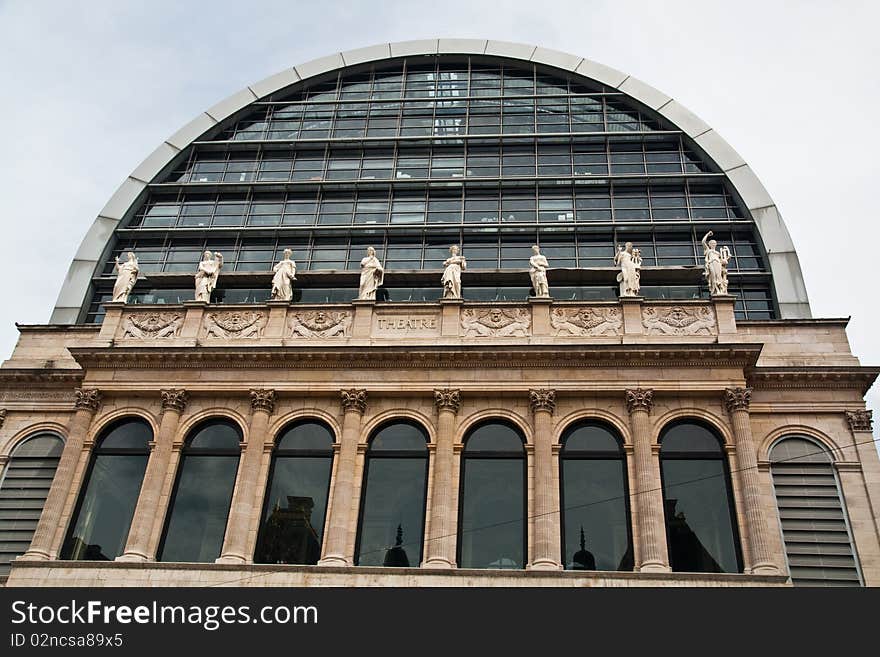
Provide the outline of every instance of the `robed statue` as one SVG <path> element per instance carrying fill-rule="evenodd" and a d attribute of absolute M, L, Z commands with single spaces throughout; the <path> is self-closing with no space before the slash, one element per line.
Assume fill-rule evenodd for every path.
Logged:
<path fill-rule="evenodd" d="M 532 247 L 533 255 L 529 258 L 530 270 L 530 276 L 535 297 L 542 298 L 549 298 L 549 289 L 546 270 L 550 267 L 547 258 L 540 253 L 540 248 L 537 244 Z"/>
<path fill-rule="evenodd" d="M 293 281 L 296 280 L 296 263 L 291 258 L 292 250 L 288 248 L 283 250 L 283 259 L 278 262 L 273 268 L 274 274 L 272 281 L 271 300 L 287 301 L 291 301 L 293 296 Z"/>
<path fill-rule="evenodd" d="M 376 250 L 372 246 L 367 248 L 367 255 L 361 261 L 360 265 L 361 269 L 358 300 L 375 300 L 377 291 L 384 281 L 384 269 L 381 263 L 376 256 Z"/>
<path fill-rule="evenodd" d="M 210 250 L 206 250 L 195 274 L 195 301 L 201 301 L 209 303 L 213 291 L 216 287 L 219 274 L 223 264 L 223 256 L 218 252 L 212 253 Z"/>
<path fill-rule="evenodd" d="M 449 250 L 451 256 L 443 262 L 444 270 L 441 280 L 443 288 L 443 299 L 461 299 L 461 272 L 466 269 L 466 261 L 464 257 L 459 254 L 459 249 L 457 245 L 452 245 Z"/>
<path fill-rule="evenodd" d="M 713 231 L 708 231 L 701 241 L 704 251 L 704 273 L 711 296 L 728 295 L 728 284 L 727 269 L 731 254 L 728 246 L 717 247 L 717 241 L 709 238 L 713 236 Z"/>
<path fill-rule="evenodd" d="M 137 280 L 139 269 L 137 257 L 133 252 L 128 252 L 126 261 L 122 264 L 117 256 L 115 259 L 115 264 L 114 268 L 117 273 L 117 278 L 113 290 L 112 301 L 126 303 L 131 292 Z"/>
<path fill-rule="evenodd" d="M 624 246 L 619 246 L 614 258 L 614 264 L 620 268 L 620 272 L 617 275 L 616 279 L 620 286 L 619 297 L 635 297 L 639 296 L 640 288 L 640 268 L 642 264 L 642 260 L 639 249 L 634 249 L 632 242 L 626 242 Z"/>

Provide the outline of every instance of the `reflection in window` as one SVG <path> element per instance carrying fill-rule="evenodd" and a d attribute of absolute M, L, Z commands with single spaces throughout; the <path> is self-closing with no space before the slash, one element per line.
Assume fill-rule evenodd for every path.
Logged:
<path fill-rule="evenodd" d="M 366 458 L 361 510 L 355 558 L 355 565 L 397 567 L 416 566 L 420 565 L 423 543 L 428 461 L 427 436 L 423 429 L 415 424 L 401 422 L 388 425 L 378 431 L 371 440 Z"/>
<path fill-rule="evenodd" d="M 624 571 L 633 569 L 633 557 L 630 524 L 626 464 L 618 435 L 602 423 L 586 422 L 569 429 L 563 439 L 560 468 L 563 516 L 563 564 L 566 569 L 581 570 L 611 570 Z"/>
<path fill-rule="evenodd" d="M 526 466 L 522 435 L 507 423 L 491 422 L 473 429 L 466 438 L 461 467 L 461 483 L 459 511 L 458 565 L 463 568 L 495 568 L 520 569 L 525 567 L 526 549 L 526 505 L 525 488 Z"/>
<path fill-rule="evenodd" d="M 729 470 L 720 439 L 708 428 L 696 422 L 686 421 L 667 426 L 662 433 L 660 457 L 670 564 L 674 572 L 713 572 L 726 573 L 741 572 L 741 556 L 734 512 Z"/>
<path fill-rule="evenodd" d="M 77 508 L 66 540 L 61 552 L 61 559 L 84 560 L 112 560 L 123 553 L 150 453 L 149 443 L 152 439 L 152 430 L 144 420 L 126 419 L 109 428 L 99 440 L 93 454 Z"/>
<path fill-rule="evenodd" d="M 849 529 L 845 506 L 831 459 L 826 450 L 814 441 L 802 436 L 790 436 L 779 441 L 770 451 L 771 469 L 790 575 L 795 586 L 861 586 L 861 580 L 858 563 Z"/>
<path fill-rule="evenodd" d="M 277 441 L 273 456 L 260 530 L 254 561 L 260 563 L 316 564 L 320 558 L 333 454 L 333 435 L 326 425 L 313 421 L 302 421 L 284 430 Z"/>
<path fill-rule="evenodd" d="M 11 563 L 16 557 L 27 551 L 37 525 L 64 446 L 63 440 L 55 434 L 43 432 L 26 439 L 15 448 L 0 480 L 0 576 L 8 575 Z"/>
<path fill-rule="evenodd" d="M 196 428 L 188 437 L 181 456 L 176 483 L 157 560 L 172 562 L 213 562 L 221 553 L 235 480 L 239 463 L 241 434 L 238 426 L 226 421 L 209 421 Z"/>

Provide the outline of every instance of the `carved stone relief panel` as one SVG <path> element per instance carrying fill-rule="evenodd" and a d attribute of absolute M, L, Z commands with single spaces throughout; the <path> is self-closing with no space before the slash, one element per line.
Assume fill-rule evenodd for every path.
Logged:
<path fill-rule="evenodd" d="M 353 317 L 349 311 L 335 311 L 313 310 L 292 313 L 288 321 L 286 337 L 296 338 L 319 339 L 340 338 L 349 337 Z"/>
<path fill-rule="evenodd" d="M 688 335 L 717 335 L 717 324 L 714 309 L 709 306 L 693 306 L 671 305 L 669 306 L 644 306 L 642 310 L 642 323 L 646 334 L 679 336 Z"/>
<path fill-rule="evenodd" d="M 464 310 L 461 317 L 462 337 L 526 337 L 530 334 L 531 320 L 531 310 L 524 308 L 491 307 L 489 308 L 469 308 Z"/>
<path fill-rule="evenodd" d="M 620 308 L 614 307 L 585 307 L 557 307 L 552 310 L 550 317 L 551 326 L 555 336 L 613 336 L 623 334 L 623 321 Z"/>
<path fill-rule="evenodd" d="M 177 337 L 183 324 L 184 316 L 183 312 L 151 312 L 132 313 L 125 316 L 122 323 L 122 339 L 129 339 L 150 340 Z"/>
<path fill-rule="evenodd" d="M 207 338 L 228 339 L 259 339 L 262 335 L 266 322 L 266 315 L 261 311 L 229 311 L 207 312 L 204 323 Z"/>

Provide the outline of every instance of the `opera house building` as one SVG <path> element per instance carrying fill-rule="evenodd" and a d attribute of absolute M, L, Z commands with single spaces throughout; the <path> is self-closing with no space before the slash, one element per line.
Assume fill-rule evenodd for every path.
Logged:
<path fill-rule="evenodd" d="M 697 116 L 646 83 L 586 58 L 540 47 L 497 41 L 441 39 L 384 44 L 330 55 L 280 72 L 219 102 L 163 142 L 128 176 L 88 229 L 70 266 L 48 325 L 20 325 L 17 347 L 0 368 L 0 579 L 9 586 L 880 586 L 880 462 L 864 397 L 880 369 L 862 365 L 848 343 L 845 318 L 813 318 L 795 247 L 772 198 L 737 152 Z"/>

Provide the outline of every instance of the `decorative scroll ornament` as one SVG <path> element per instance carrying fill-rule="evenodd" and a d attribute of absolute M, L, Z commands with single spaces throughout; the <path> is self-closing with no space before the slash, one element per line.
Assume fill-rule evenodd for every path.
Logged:
<path fill-rule="evenodd" d="M 872 410 L 859 410 L 857 411 L 846 411 L 845 415 L 852 431 L 872 431 Z"/>
<path fill-rule="evenodd" d="M 629 389 L 625 391 L 627 408 L 630 414 L 638 410 L 641 410 L 650 413 L 653 407 L 653 389 L 645 389 L 637 388 L 635 389 Z"/>
<path fill-rule="evenodd" d="M 556 335 L 589 336 L 621 335 L 623 327 L 622 315 L 619 308 L 594 308 L 586 307 L 564 308 L 560 307 L 553 310 L 550 317 L 551 325 Z"/>
<path fill-rule="evenodd" d="M 471 308 L 463 311 L 461 322 L 464 337 L 528 337 L 531 322 L 530 310 L 521 308 L 491 308 L 483 310 Z"/>
<path fill-rule="evenodd" d="M 647 334 L 662 335 L 712 335 L 717 332 L 717 328 L 714 310 L 706 306 L 694 307 L 673 306 L 669 307 L 643 307 L 643 326 Z"/>
<path fill-rule="evenodd" d="M 459 412 L 461 401 L 460 390 L 447 388 L 445 389 L 434 389 L 434 399 L 436 407 L 440 410 L 450 410 L 454 413 Z"/>
<path fill-rule="evenodd" d="M 367 392 L 365 389 L 353 389 L 341 390 L 341 397 L 342 407 L 344 412 L 351 411 L 355 411 L 361 414 L 365 412 L 366 408 Z"/>
<path fill-rule="evenodd" d="M 74 390 L 75 398 L 75 408 L 95 411 L 99 408 L 101 401 L 101 395 L 99 389 L 86 389 L 78 388 Z"/>
<path fill-rule="evenodd" d="M 751 398 L 752 388 L 735 387 L 737 388 L 727 388 L 724 393 L 724 401 L 728 414 L 738 410 L 748 411 Z"/>
<path fill-rule="evenodd" d="M 148 312 L 128 315 L 123 321 L 123 339 L 130 338 L 146 340 L 151 339 L 172 338 L 177 336 L 183 324 L 183 314 L 171 312 Z"/>
<path fill-rule="evenodd" d="M 336 337 L 345 337 L 349 335 L 352 318 L 349 311 L 328 312 L 321 310 L 294 313 L 289 323 L 288 337 L 298 337 L 316 339 L 324 339 Z"/>
<path fill-rule="evenodd" d="M 170 409 L 182 412 L 184 411 L 188 400 L 188 394 L 186 390 L 182 389 L 167 389 L 165 390 L 160 390 L 162 410 Z"/>
<path fill-rule="evenodd" d="M 237 339 L 256 339 L 262 336 L 264 325 L 263 312 L 226 311 L 222 312 L 210 313 L 205 317 L 206 338 Z"/>
<path fill-rule="evenodd" d="M 260 410 L 265 411 L 271 415 L 274 411 L 275 407 L 276 395 L 275 390 L 271 389 L 250 389 L 251 405 L 254 411 Z"/>
<path fill-rule="evenodd" d="M 532 412 L 545 411 L 551 414 L 555 413 L 556 403 L 556 395 L 555 390 L 549 389 L 533 389 L 529 391 L 529 401 Z"/>
<path fill-rule="evenodd" d="M 4 424 L 8 413 L 6 409 L 0 409 L 0 427 L 1 429 Z"/>

